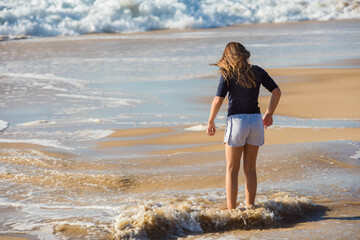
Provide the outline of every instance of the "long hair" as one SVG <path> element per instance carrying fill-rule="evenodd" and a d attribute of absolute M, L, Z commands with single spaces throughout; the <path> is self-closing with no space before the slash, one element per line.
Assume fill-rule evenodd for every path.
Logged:
<path fill-rule="evenodd" d="M 250 53 L 243 45 L 237 42 L 231 42 L 226 45 L 222 57 L 216 64 L 210 64 L 215 65 L 219 67 L 219 71 L 228 83 L 231 79 L 235 79 L 237 84 L 238 84 L 245 88 L 252 88 L 256 86 L 255 75 L 251 68 L 251 64 L 249 63 Z"/>

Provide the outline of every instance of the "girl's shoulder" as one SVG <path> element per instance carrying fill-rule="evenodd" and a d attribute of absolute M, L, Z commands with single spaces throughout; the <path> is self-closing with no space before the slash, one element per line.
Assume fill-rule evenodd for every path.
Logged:
<path fill-rule="evenodd" d="M 252 69 L 255 74 L 261 77 L 266 76 L 269 74 L 261 67 L 257 65 L 252 65 Z"/>
<path fill-rule="evenodd" d="M 259 72 L 266 71 L 264 69 L 257 65 L 252 65 L 252 70 L 255 71 Z"/>

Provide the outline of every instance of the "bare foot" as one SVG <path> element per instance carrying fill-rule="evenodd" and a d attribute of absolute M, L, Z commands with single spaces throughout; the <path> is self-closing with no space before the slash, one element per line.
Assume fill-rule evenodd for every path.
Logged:
<path fill-rule="evenodd" d="M 248 210 L 254 210 L 255 208 L 255 206 L 251 204 L 249 205 L 247 205 L 246 208 Z"/>

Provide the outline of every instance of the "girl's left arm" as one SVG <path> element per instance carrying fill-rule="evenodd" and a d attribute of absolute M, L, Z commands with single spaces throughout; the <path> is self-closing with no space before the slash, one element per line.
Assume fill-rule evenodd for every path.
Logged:
<path fill-rule="evenodd" d="M 212 102 L 209 119 L 208 121 L 207 134 L 207 135 L 211 136 L 215 135 L 216 129 L 215 124 L 215 120 L 216 116 L 218 113 L 224 100 L 224 98 L 222 97 L 216 96 L 213 100 Z"/>
<path fill-rule="evenodd" d="M 281 91 L 279 87 L 276 87 L 272 92 L 272 93 L 269 105 L 267 110 L 263 117 L 263 120 L 264 128 L 270 127 L 273 123 L 273 114 L 279 102 L 281 95 Z"/>

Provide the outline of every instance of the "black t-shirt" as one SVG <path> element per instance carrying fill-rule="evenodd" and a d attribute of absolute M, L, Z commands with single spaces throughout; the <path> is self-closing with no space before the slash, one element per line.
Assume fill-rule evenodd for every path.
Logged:
<path fill-rule="evenodd" d="M 268 74 L 265 70 L 258 66 L 252 64 L 252 69 L 255 74 L 256 78 L 256 87 L 250 88 L 245 88 L 238 84 L 237 84 L 235 79 L 229 80 L 229 85 L 223 76 L 221 76 L 219 84 L 216 95 L 217 96 L 225 98 L 226 94 L 229 92 L 228 98 L 229 102 L 228 115 L 229 116 L 236 114 L 247 114 L 260 113 L 260 109 L 258 105 L 258 100 L 260 85 L 261 84 L 270 92 L 271 92 L 278 87 L 274 81 Z"/>

